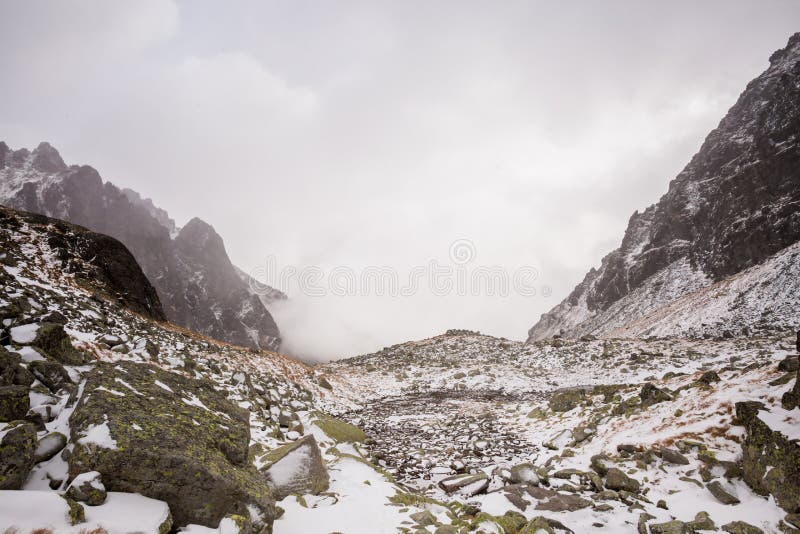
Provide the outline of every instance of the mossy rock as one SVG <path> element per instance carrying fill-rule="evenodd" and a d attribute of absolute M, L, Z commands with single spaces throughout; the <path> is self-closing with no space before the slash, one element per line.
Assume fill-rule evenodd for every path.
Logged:
<path fill-rule="evenodd" d="M 367 437 L 366 433 L 358 427 L 326 414 L 316 412 L 313 419 L 313 423 L 317 426 L 329 437 L 337 442 L 361 442 L 366 441 Z"/>
<path fill-rule="evenodd" d="M 574 388 L 555 392 L 549 400 L 548 403 L 551 410 L 555 412 L 565 412 L 573 409 L 579 405 L 585 398 L 586 394 L 584 389 Z"/>
<path fill-rule="evenodd" d="M 28 476 L 34 464 L 34 455 L 36 447 L 37 435 L 34 425 L 20 421 L 16 424 L 5 434 L 0 442 L 0 490 L 17 490 L 21 488 Z"/>
<path fill-rule="evenodd" d="M 25 417 L 30 407 L 29 388 L 21 385 L 11 385 L 9 386 L 0 386 L 0 422 L 5 422 L 22 419 Z"/>
<path fill-rule="evenodd" d="M 249 509 L 256 513 L 255 523 L 270 526 L 274 516 L 274 502 L 266 480 L 248 461 L 248 447 L 250 439 L 249 413 L 226 399 L 225 394 L 216 390 L 213 382 L 166 371 L 154 365 L 129 362 L 98 363 L 87 376 L 83 395 L 70 419 L 71 439 L 75 446 L 68 461 L 70 477 L 88 471 L 99 471 L 107 490 L 137 493 L 167 502 L 177 526 L 193 523 L 215 528 L 224 516 L 231 513 L 246 515 Z M 104 424 L 113 443 L 92 443 L 82 438 Z M 112 394 L 102 388 L 125 392 L 124 397 Z M 137 392 L 121 386 L 117 379 L 122 380 Z M 156 384 L 156 380 L 169 387 L 169 392 Z"/>
<path fill-rule="evenodd" d="M 737 421 L 746 429 L 745 438 L 742 442 L 742 471 L 744 481 L 759 495 L 772 495 L 778 505 L 789 513 L 800 513 L 800 444 L 789 440 L 784 434 L 772 430 L 758 416 L 758 412 L 764 408 L 763 404 L 755 401 L 735 403 Z"/>
<path fill-rule="evenodd" d="M 65 365 L 82 365 L 88 360 L 82 352 L 74 348 L 69 337 L 64 330 L 62 325 L 54 323 L 47 323 L 45 322 L 40 324 L 35 338 L 31 345 L 44 351 L 48 357 Z"/>

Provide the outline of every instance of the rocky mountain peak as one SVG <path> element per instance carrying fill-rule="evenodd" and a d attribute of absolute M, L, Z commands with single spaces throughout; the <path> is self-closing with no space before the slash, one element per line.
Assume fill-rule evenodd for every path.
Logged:
<path fill-rule="evenodd" d="M 800 36 L 796 33 L 785 48 L 772 55 L 769 68 L 751 82 L 715 130 L 708 135 L 697 153 L 669 186 L 667 193 L 655 204 L 631 217 L 620 247 L 604 257 L 599 268 L 591 271 L 566 299 L 543 317 L 528 333 L 531 341 L 556 335 L 577 336 L 588 333 L 601 334 L 638 318 L 681 296 L 750 268 L 800 240 Z M 645 299 L 628 296 L 637 291 L 650 295 Z"/>
<path fill-rule="evenodd" d="M 44 172 L 54 173 L 66 170 L 67 167 L 60 155 L 58 151 L 46 142 L 41 142 L 38 146 L 32 153 L 33 159 L 32 164 L 35 169 Z"/>

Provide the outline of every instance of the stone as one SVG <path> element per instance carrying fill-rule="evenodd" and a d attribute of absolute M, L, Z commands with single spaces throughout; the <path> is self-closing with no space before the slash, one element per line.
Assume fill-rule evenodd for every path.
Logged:
<path fill-rule="evenodd" d="M 590 465 L 592 469 L 602 476 L 605 476 L 609 468 L 610 469 L 616 465 L 611 461 L 607 455 L 603 454 L 599 454 L 597 455 L 593 455 L 590 460 Z"/>
<path fill-rule="evenodd" d="M 536 504 L 535 509 L 539 510 L 555 512 L 571 511 L 576 511 L 591 506 L 592 502 L 576 495 L 556 493 L 548 499 L 539 501 Z"/>
<path fill-rule="evenodd" d="M 512 466 L 509 470 L 509 481 L 515 484 L 526 483 L 536 485 L 540 484 L 540 479 L 536 471 L 536 467 L 530 463 L 523 463 Z"/>
<path fill-rule="evenodd" d="M 584 389 L 575 388 L 571 389 L 567 389 L 554 392 L 548 402 L 550 409 L 555 412 L 565 412 L 573 409 L 579 405 L 585 398 L 585 393 Z"/>
<path fill-rule="evenodd" d="M 431 526 L 437 523 L 436 517 L 428 510 L 424 510 L 419 512 L 413 513 L 409 516 L 414 522 L 421 526 Z"/>
<path fill-rule="evenodd" d="M 72 381 L 69 374 L 63 366 L 55 361 L 43 360 L 39 360 L 29 363 L 29 369 L 35 378 L 44 384 L 51 392 L 55 393 L 62 389 L 65 385 L 72 385 Z"/>
<path fill-rule="evenodd" d="M 22 359 L 18 354 L 10 352 L 0 345 L 0 386 L 18 385 L 29 386 L 33 383 L 34 377 L 24 366 L 20 365 Z"/>
<path fill-rule="evenodd" d="M 714 383 L 720 382 L 720 377 L 714 370 L 710 370 L 703 373 L 698 380 L 699 383 L 709 386 Z"/>
<path fill-rule="evenodd" d="M 726 524 L 722 526 L 722 530 L 731 534 L 764 534 L 764 531 L 761 529 L 743 521 L 735 521 Z"/>
<path fill-rule="evenodd" d="M 64 330 L 63 325 L 55 323 L 48 323 L 42 322 L 39 326 L 36 336 L 31 345 L 42 350 L 52 359 L 65 365 L 80 365 L 86 362 L 86 358 L 82 352 L 74 348 L 69 337 Z"/>
<path fill-rule="evenodd" d="M 606 472 L 605 484 L 606 488 L 613 490 L 624 490 L 633 493 L 638 493 L 640 490 L 640 483 L 636 480 L 630 477 L 617 468 L 611 468 Z"/>
<path fill-rule="evenodd" d="M 662 448 L 660 451 L 661 457 L 664 462 L 677 465 L 687 465 L 690 463 L 688 458 L 676 450 L 669 448 Z"/>
<path fill-rule="evenodd" d="M 39 463 L 50 459 L 63 450 L 67 443 L 67 437 L 63 434 L 59 432 L 53 432 L 39 439 L 35 452 L 34 459 L 34 463 Z"/>
<path fill-rule="evenodd" d="M 706 485 L 707 488 L 717 500 L 724 504 L 731 505 L 741 503 L 737 496 L 733 494 L 733 492 L 725 488 L 719 480 L 714 480 Z"/>
<path fill-rule="evenodd" d="M 692 532 L 700 530 L 716 531 L 716 525 L 707 512 L 703 511 L 697 513 L 693 521 L 689 522 L 687 525 Z"/>
<path fill-rule="evenodd" d="M 96 471 L 91 471 L 79 475 L 75 477 L 67 489 L 65 496 L 68 498 L 80 502 L 84 502 L 90 506 L 97 506 L 103 504 L 107 497 L 107 492 L 102 482 L 100 473 Z"/>
<path fill-rule="evenodd" d="M 0 386 L 0 422 L 6 422 L 23 419 L 26 415 L 30 406 L 29 393 L 28 395 L 29 388 L 21 385 L 11 385 L 9 386 Z"/>
<path fill-rule="evenodd" d="M 467 496 L 473 496 L 485 492 L 489 485 L 489 478 L 483 471 L 475 474 L 467 474 L 450 476 L 440 480 L 438 484 L 440 488 L 449 494 L 458 493 Z"/>
<path fill-rule="evenodd" d="M 672 400 L 672 396 L 667 392 L 651 383 L 647 382 L 642 387 L 639 394 L 642 405 L 646 407 L 662 402 Z"/>
<path fill-rule="evenodd" d="M 115 363 L 98 362 L 87 375 L 83 395 L 70 419 L 71 441 L 75 445 L 68 459 L 69 474 L 73 477 L 88 471 L 99 471 L 107 490 L 135 493 L 167 502 L 177 527 L 192 523 L 215 528 L 227 514 L 250 515 L 256 528 L 270 527 L 274 517 L 274 501 L 266 479 L 257 471 L 248 458 L 250 435 L 249 412 L 233 404 L 213 382 L 167 371 L 151 364 L 120 361 Z M 135 395 L 125 387 L 126 396 L 112 395 L 103 389 L 119 389 L 117 377 L 142 394 Z M 156 380 L 166 385 L 171 392 L 157 385 Z"/>
<path fill-rule="evenodd" d="M 799 361 L 797 355 L 791 355 L 786 357 L 780 362 L 778 366 L 778 370 L 784 372 L 796 372 L 800 367 Z"/>
<path fill-rule="evenodd" d="M 651 534 L 690 534 L 689 527 L 684 522 L 677 520 L 673 520 L 671 521 L 662 523 L 650 524 L 649 526 Z"/>
<path fill-rule="evenodd" d="M 267 453 L 262 459 L 264 466 L 259 470 L 266 478 L 276 500 L 280 500 L 293 493 L 305 494 L 310 493 L 315 495 L 327 490 L 329 486 L 329 475 L 319 448 L 313 435 L 310 434 L 296 441 L 282 446 Z"/>
<path fill-rule="evenodd" d="M 791 441 L 782 433 L 772 430 L 758 416 L 758 412 L 764 408 L 763 404 L 755 401 L 735 403 L 737 422 L 745 428 L 745 435 L 742 441 L 742 478 L 756 493 L 762 495 L 772 495 L 778 505 L 789 513 L 800 512 L 800 445 L 796 442 Z"/>
<path fill-rule="evenodd" d="M 36 448 L 36 429 L 32 424 L 19 421 L 12 424 L 15 424 L 3 437 L 0 441 L 0 490 L 17 490 L 21 489 L 34 464 L 34 452 Z"/>

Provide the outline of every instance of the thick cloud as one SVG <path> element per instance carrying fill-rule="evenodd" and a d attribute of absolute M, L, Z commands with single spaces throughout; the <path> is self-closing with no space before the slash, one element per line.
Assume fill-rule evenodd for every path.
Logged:
<path fill-rule="evenodd" d="M 289 286 L 293 299 L 275 311 L 289 348 L 307 358 L 325 359 L 437 333 L 447 327 L 466 327 L 520 339 L 537 317 L 564 297 L 587 270 L 618 243 L 630 213 L 655 201 L 751 79 L 767 66 L 767 57 L 798 28 L 800 5 L 793 1 L 747 2 L 547 2 L 238 2 L 222 6 L 215 2 L 4 2 L 0 8 L 0 136 L 17 148 L 49 139 L 69 162 L 94 164 L 105 178 L 152 197 L 181 223 L 196 215 L 210 222 L 224 237 L 233 261 L 250 271 L 274 255 L 279 266 L 349 267 L 358 273 L 366 266 L 392 266 L 402 274 L 433 259 L 446 263 L 451 242 L 464 237 L 475 244 L 478 254 L 470 266 L 499 265 L 510 271 L 527 264 L 539 270 L 536 297 L 479 295 L 439 297 L 424 289 L 408 297 L 309 297 Z"/>

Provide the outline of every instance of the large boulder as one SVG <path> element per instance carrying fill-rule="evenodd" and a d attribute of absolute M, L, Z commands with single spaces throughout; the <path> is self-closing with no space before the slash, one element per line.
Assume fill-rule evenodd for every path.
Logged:
<path fill-rule="evenodd" d="M 12 385 L 8 386 L 0 386 L 0 422 L 6 422 L 25 418 L 30 406 L 29 391 L 28 387 L 20 385 Z"/>
<path fill-rule="evenodd" d="M 300 439 L 272 450 L 261 459 L 265 464 L 260 470 L 266 478 L 275 498 L 279 500 L 293 493 L 304 494 L 308 493 L 317 494 L 327 490 L 329 486 L 329 476 L 314 436 L 309 434 Z"/>
<path fill-rule="evenodd" d="M 624 490 L 633 493 L 638 493 L 640 490 L 640 483 L 636 480 L 628 476 L 618 468 L 611 468 L 607 470 L 605 484 L 608 489 L 615 490 Z"/>
<path fill-rule="evenodd" d="M 34 454 L 36 447 L 36 429 L 32 424 L 20 422 L 5 434 L 0 442 L 0 490 L 17 490 L 21 488 L 34 464 Z"/>
<path fill-rule="evenodd" d="M 63 366 L 55 361 L 43 360 L 37 360 L 29 363 L 29 369 L 35 378 L 44 384 L 50 391 L 55 393 L 64 387 L 72 384 L 69 374 Z"/>
<path fill-rule="evenodd" d="M 737 421 L 745 428 L 745 437 L 742 443 L 743 456 L 742 460 L 743 480 L 757 493 L 763 495 L 772 495 L 779 506 L 790 513 L 800 512 L 800 445 L 795 441 L 790 441 L 787 436 L 770 428 L 758 415 L 765 408 L 762 403 L 755 401 L 735 403 Z"/>
<path fill-rule="evenodd" d="M 43 322 L 38 325 L 38 329 L 34 340 L 29 344 L 44 351 L 50 358 L 59 362 L 65 365 L 80 365 L 84 363 L 86 359 L 83 353 L 73 346 L 69 337 L 61 324 Z"/>
<path fill-rule="evenodd" d="M 89 471 L 98 471 L 108 491 L 132 492 L 167 502 L 177 527 L 191 523 L 214 527 L 229 513 L 247 517 L 259 528 L 271 525 L 275 515 L 273 499 L 266 480 L 247 459 L 250 434 L 248 412 L 232 403 L 209 382 L 166 371 L 156 366 L 129 362 L 119 362 L 114 364 L 98 363 L 87 376 L 83 395 L 70 419 L 71 439 L 75 446 L 68 460 L 70 477 Z"/>
<path fill-rule="evenodd" d="M 19 385 L 30 386 L 34 379 L 33 375 L 21 364 L 21 357 L 17 354 L 8 351 L 4 347 L 0 346 L 0 386 L 15 385 Z"/>

